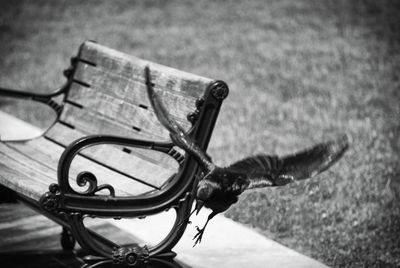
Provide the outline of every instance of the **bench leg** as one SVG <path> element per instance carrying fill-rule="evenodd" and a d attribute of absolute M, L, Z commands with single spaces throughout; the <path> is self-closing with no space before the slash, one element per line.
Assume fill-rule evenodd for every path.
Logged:
<path fill-rule="evenodd" d="M 62 247 L 64 251 L 71 251 L 74 249 L 76 242 L 76 241 L 69 229 L 65 227 L 63 227 L 60 240 L 61 244 Z"/>

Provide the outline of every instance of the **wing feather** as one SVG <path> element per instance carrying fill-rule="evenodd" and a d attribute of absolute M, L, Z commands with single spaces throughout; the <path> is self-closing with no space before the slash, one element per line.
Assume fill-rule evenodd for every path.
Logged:
<path fill-rule="evenodd" d="M 235 163 L 228 167 L 233 171 L 245 173 L 249 184 L 248 189 L 260 187 L 284 185 L 294 181 L 303 180 L 314 176 L 327 169 L 331 166 L 342 156 L 349 146 L 347 136 L 343 135 L 337 139 L 318 144 L 310 148 L 291 155 L 282 157 L 266 155 L 258 155 L 246 158 Z"/>

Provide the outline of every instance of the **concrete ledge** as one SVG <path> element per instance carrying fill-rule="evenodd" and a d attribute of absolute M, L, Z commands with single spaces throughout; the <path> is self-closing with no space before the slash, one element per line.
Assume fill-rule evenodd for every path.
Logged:
<path fill-rule="evenodd" d="M 194 241 L 192 239 L 196 232 L 196 225 L 202 227 L 204 224 L 210 211 L 204 209 L 198 216 L 191 216 L 192 224 L 188 226 L 184 235 L 180 241 L 174 249 L 177 254 L 177 260 L 191 267 L 200 268 L 205 268 L 216 267 L 221 268 L 225 267 L 276 268 L 281 267 L 292 268 L 322 268 L 327 266 L 319 262 L 301 254 L 265 237 L 241 224 L 233 221 L 219 214 L 211 220 L 203 236 L 202 242 L 193 248 Z M 127 220 L 113 221 L 113 224 L 126 231 L 132 233 L 137 237 L 144 241 L 149 241 L 150 244 L 160 241 L 160 232 L 166 232 L 171 224 L 173 224 L 173 213 L 163 213 L 152 217 L 151 223 L 145 220 Z"/>

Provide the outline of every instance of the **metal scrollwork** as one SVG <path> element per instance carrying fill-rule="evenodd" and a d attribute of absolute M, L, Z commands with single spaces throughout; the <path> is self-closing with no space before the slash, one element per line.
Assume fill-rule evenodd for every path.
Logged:
<path fill-rule="evenodd" d="M 228 87 L 226 83 L 222 81 L 217 81 L 213 84 L 212 88 L 211 93 L 215 99 L 220 100 L 220 101 L 224 99 L 228 96 L 229 92 L 229 91 Z"/>
<path fill-rule="evenodd" d="M 49 187 L 49 192 L 47 192 L 41 197 L 40 201 L 41 207 L 50 212 L 57 212 L 59 209 L 60 189 L 58 184 L 51 184 Z"/>
<path fill-rule="evenodd" d="M 197 120 L 199 116 L 199 111 L 197 110 L 193 112 L 191 112 L 187 115 L 187 119 L 193 126 Z"/>
<path fill-rule="evenodd" d="M 78 61 L 77 57 L 71 57 L 70 62 L 71 63 L 69 68 L 63 71 L 64 76 L 68 79 L 71 79 L 75 70 L 77 61 Z"/>
<path fill-rule="evenodd" d="M 194 112 L 190 112 L 187 116 L 187 119 L 193 126 L 197 120 L 198 120 L 200 112 L 200 108 L 201 108 L 204 102 L 204 99 L 202 98 L 198 98 L 196 101 L 196 110 Z"/>
<path fill-rule="evenodd" d="M 97 185 L 98 184 L 96 176 L 92 173 L 87 171 L 83 171 L 78 174 L 76 180 L 78 186 L 83 187 L 89 184 L 88 189 L 84 192 L 80 194 L 90 196 L 94 195 L 98 192 L 102 190 L 107 189 L 112 197 L 115 197 L 115 191 L 113 187 L 111 185 L 107 184 Z"/>
<path fill-rule="evenodd" d="M 137 245 L 132 246 L 134 247 L 124 247 L 116 248 L 112 253 L 113 259 L 113 263 L 115 264 L 119 264 L 126 265 L 130 267 L 138 267 L 138 268 L 142 267 L 146 267 L 146 265 L 149 259 L 149 251 L 147 247 L 148 246 L 141 247 Z"/>

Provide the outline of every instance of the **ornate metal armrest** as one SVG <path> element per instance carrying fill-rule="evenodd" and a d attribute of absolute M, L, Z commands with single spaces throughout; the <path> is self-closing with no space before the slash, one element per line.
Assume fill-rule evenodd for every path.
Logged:
<path fill-rule="evenodd" d="M 129 199 L 133 205 L 137 198 L 133 197 L 115 197 L 113 186 L 106 184 L 98 186 L 96 176 L 90 172 L 82 171 L 76 178 L 78 186 L 84 186 L 88 184 L 88 189 L 83 192 L 79 192 L 73 189 L 70 184 L 69 175 L 71 164 L 74 158 L 83 150 L 89 147 L 106 144 L 111 145 L 120 145 L 126 147 L 132 147 L 158 151 L 166 154 L 172 157 L 179 163 L 181 168 L 184 161 L 184 156 L 182 155 L 173 148 L 173 143 L 169 142 L 158 142 L 145 140 L 131 139 L 117 136 L 97 135 L 91 135 L 79 139 L 71 143 L 65 150 L 61 156 L 58 166 L 58 185 L 54 184 L 49 187 L 50 192 L 55 192 L 64 197 L 59 200 L 60 202 L 57 206 L 53 208 L 53 204 L 43 204 L 47 210 L 57 209 L 58 210 L 72 210 L 76 211 L 77 208 L 75 202 L 80 203 L 79 199 L 86 198 L 97 204 L 104 201 L 104 197 L 95 194 L 102 189 L 108 189 L 110 193 L 110 198 L 126 203 Z M 92 211 L 89 207 L 85 207 L 85 212 L 89 214 L 101 216 L 113 216 L 112 209 L 108 204 L 104 215 L 96 205 Z M 68 202 L 70 198 L 75 207 L 69 207 Z M 117 216 L 121 216 L 120 212 L 117 205 Z M 136 215 L 128 215 L 130 216 L 137 216 Z M 86 203 L 81 205 L 87 205 Z"/>
<path fill-rule="evenodd" d="M 50 191 L 41 197 L 41 205 L 46 210 L 66 218 L 73 234 L 81 246 L 108 262 L 128 264 L 132 261 L 137 262 L 139 268 L 141 262 L 156 261 L 174 266 L 171 262 L 176 254 L 170 250 L 179 240 L 186 228 L 187 218 L 193 201 L 191 192 L 193 188 L 197 166 L 195 162 L 185 158 L 173 149 L 173 143 L 167 142 L 158 142 L 125 138 L 121 137 L 100 135 L 93 135 L 78 139 L 69 145 L 63 153 L 59 161 L 58 172 L 58 184 L 53 184 L 49 186 Z M 89 189 L 83 193 L 79 193 L 72 189 L 69 183 L 69 169 L 74 158 L 82 149 L 101 144 L 120 145 L 158 151 L 169 155 L 177 160 L 180 165 L 179 171 L 164 189 L 155 192 L 133 197 L 117 197 L 112 194 L 108 197 L 95 195 L 96 191 L 99 190 L 95 176 L 82 178 L 77 178 L 77 182 L 82 184 L 89 183 Z M 158 244 L 152 247 L 141 247 L 133 244 L 126 247 L 121 246 L 95 235 L 85 228 L 83 220 L 86 216 L 109 217 L 117 218 L 126 217 L 140 217 L 161 212 L 174 207 L 177 213 L 174 225 L 167 236 Z M 112 186 L 102 185 L 102 189 L 106 188 L 113 192 Z"/>
<path fill-rule="evenodd" d="M 124 137 L 100 135 L 91 135 L 79 139 L 70 144 L 65 150 L 61 156 L 58 167 L 58 181 L 61 192 L 66 193 L 72 193 L 81 194 L 71 188 L 69 182 L 69 172 L 71 164 L 76 155 L 77 155 L 83 150 L 89 147 L 104 144 L 120 145 L 132 147 L 157 151 L 167 154 L 172 157 L 181 165 L 185 157 L 182 155 L 173 148 L 173 144 L 169 142 L 158 142 L 143 140 L 124 138 Z M 77 176 L 77 185 L 82 186 L 89 182 L 89 188 L 83 194 L 89 196 L 94 196 L 95 193 L 103 189 L 108 189 L 110 193 L 110 196 L 115 197 L 115 191 L 111 185 L 103 185 L 97 186 L 97 180 L 94 174 L 84 171 Z"/>

